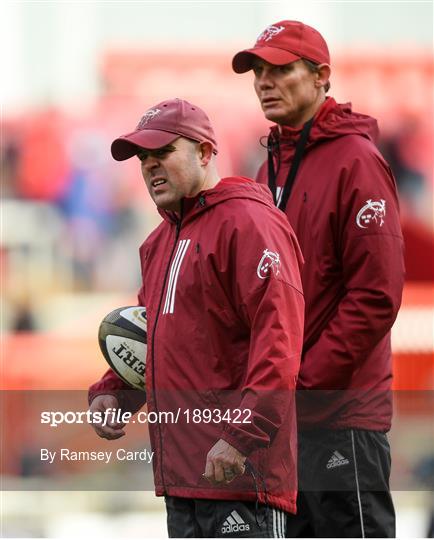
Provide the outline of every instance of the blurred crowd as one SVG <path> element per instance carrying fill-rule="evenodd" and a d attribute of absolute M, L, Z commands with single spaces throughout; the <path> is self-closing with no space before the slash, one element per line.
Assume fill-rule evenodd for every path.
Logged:
<path fill-rule="evenodd" d="M 4 124 L 1 150 L 3 190 L 2 213 L 2 265 L 4 292 L 4 310 L 9 328 L 21 331 L 37 329 L 37 321 L 34 316 L 35 305 L 46 296 L 61 292 L 134 290 L 139 282 L 137 247 L 151 227 L 152 213 L 147 212 L 148 199 L 140 183 L 129 183 L 129 176 L 119 177 L 110 157 L 108 137 L 103 128 L 89 124 L 82 126 L 80 122 L 55 110 L 36 112 L 27 118 L 8 121 Z"/>

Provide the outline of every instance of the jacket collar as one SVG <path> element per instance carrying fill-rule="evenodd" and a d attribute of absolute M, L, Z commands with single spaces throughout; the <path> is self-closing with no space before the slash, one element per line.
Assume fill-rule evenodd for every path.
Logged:
<path fill-rule="evenodd" d="M 351 103 L 338 104 L 333 98 L 328 97 L 321 106 L 314 117 L 314 122 L 310 132 L 307 147 L 317 142 L 329 139 L 334 139 L 345 135 L 354 134 L 370 139 L 375 143 L 378 136 L 378 125 L 374 118 L 352 111 Z M 270 136 L 271 141 L 275 146 L 275 152 L 278 148 L 278 144 L 282 144 L 289 149 L 294 147 L 303 127 L 293 128 L 289 126 L 279 126 L 275 125 L 271 127 Z"/>
<path fill-rule="evenodd" d="M 268 187 L 259 184 L 248 178 L 240 177 L 227 177 L 221 179 L 217 185 L 210 189 L 202 191 L 193 197 L 186 197 L 181 200 L 181 212 L 179 215 L 173 211 L 157 210 L 164 219 L 173 224 L 178 224 L 182 221 L 184 223 L 216 205 L 231 199 L 253 199 L 273 207 L 273 201 Z"/>

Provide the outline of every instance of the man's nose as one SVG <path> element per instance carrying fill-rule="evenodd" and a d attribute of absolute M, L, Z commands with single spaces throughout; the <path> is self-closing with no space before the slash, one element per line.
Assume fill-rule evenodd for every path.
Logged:
<path fill-rule="evenodd" d="M 271 88 L 274 84 L 273 80 L 269 73 L 265 70 L 263 70 L 260 74 L 256 75 L 256 79 L 258 87 L 262 90 L 266 89 Z"/>
<path fill-rule="evenodd" d="M 142 162 L 142 169 L 149 172 L 159 167 L 160 163 L 159 159 L 153 156 L 149 156 L 143 161 Z"/>

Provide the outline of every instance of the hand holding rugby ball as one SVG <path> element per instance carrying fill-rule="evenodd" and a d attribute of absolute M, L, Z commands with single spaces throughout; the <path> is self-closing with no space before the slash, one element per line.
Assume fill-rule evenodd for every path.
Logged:
<path fill-rule="evenodd" d="M 147 346 L 147 327 L 146 308 L 142 306 L 129 306 L 115 309 L 104 318 L 99 327 L 99 345 L 105 359 L 118 376 L 131 387 L 138 390 L 145 391 L 145 373 Z"/>

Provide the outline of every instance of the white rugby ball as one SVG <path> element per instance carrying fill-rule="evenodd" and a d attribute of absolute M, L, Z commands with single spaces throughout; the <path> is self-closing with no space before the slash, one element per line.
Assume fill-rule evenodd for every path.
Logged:
<path fill-rule="evenodd" d="M 133 388 L 139 390 L 145 390 L 145 374 L 147 347 L 147 327 L 146 308 L 142 306 L 125 306 L 117 309 L 105 316 L 99 327 L 99 344 L 104 358 L 121 379 Z"/>

